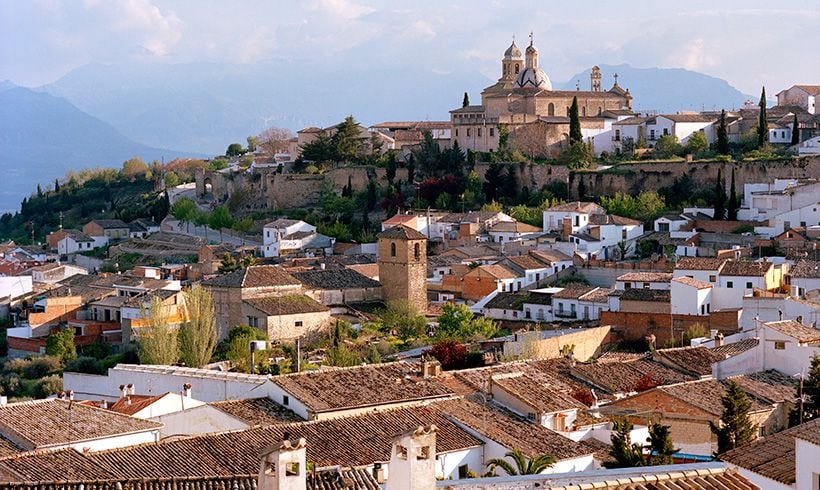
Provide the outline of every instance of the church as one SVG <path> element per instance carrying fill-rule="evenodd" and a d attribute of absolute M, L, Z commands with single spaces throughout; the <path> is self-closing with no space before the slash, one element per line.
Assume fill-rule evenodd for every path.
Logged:
<path fill-rule="evenodd" d="M 608 90 L 603 90 L 600 69 L 596 66 L 591 69 L 589 90 L 553 90 L 549 77 L 539 65 L 539 54 L 530 33 L 530 41 L 523 56 L 514 40 L 501 59 L 501 76 L 496 83 L 484 89 L 481 94 L 481 105 L 471 105 L 450 111 L 452 128 L 451 137 L 463 149 L 487 152 L 497 151 L 499 143 L 499 127 L 506 126 L 511 136 L 524 131 L 538 135 L 550 156 L 555 156 L 566 144 L 569 131 L 569 110 L 573 97 L 577 97 L 582 133 L 591 134 L 603 133 L 607 122 L 631 113 L 632 98 L 629 92 L 618 85 L 616 75 L 614 85 Z"/>

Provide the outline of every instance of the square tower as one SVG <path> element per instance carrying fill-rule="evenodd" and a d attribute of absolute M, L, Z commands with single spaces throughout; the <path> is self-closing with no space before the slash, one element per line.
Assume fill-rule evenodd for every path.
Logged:
<path fill-rule="evenodd" d="M 381 232 L 378 236 L 378 256 L 379 280 L 382 284 L 385 300 L 403 300 L 422 314 L 427 310 L 427 264 L 426 251 L 427 237 L 418 231 L 403 225 L 398 225 Z"/>

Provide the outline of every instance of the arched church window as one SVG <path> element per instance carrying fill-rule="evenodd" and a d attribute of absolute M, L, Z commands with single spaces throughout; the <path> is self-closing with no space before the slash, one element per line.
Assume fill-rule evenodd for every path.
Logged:
<path fill-rule="evenodd" d="M 586 117 L 587 113 L 585 105 L 583 108 L 582 106 L 582 117 Z"/>
<path fill-rule="evenodd" d="M 515 74 L 518 74 L 519 72 L 519 64 L 515 64 Z"/>
<path fill-rule="evenodd" d="M 416 243 L 414 247 L 414 256 L 415 260 L 420 260 L 421 252 L 421 248 L 419 243 Z"/>
<path fill-rule="evenodd" d="M 555 107 L 553 103 L 549 103 L 548 108 L 548 116 L 554 116 L 555 114 Z"/>
<path fill-rule="evenodd" d="M 602 114 L 602 109 L 599 105 L 597 114 L 600 115 Z"/>
<path fill-rule="evenodd" d="M 396 255 L 396 245 L 395 243 L 391 243 L 390 248 L 391 257 L 395 257 Z"/>

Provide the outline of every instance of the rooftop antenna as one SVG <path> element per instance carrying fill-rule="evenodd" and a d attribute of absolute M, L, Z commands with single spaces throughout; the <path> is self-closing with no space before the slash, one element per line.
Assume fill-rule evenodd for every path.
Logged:
<path fill-rule="evenodd" d="M 576 80 L 576 91 L 579 91 L 580 89 L 580 80 Z"/>

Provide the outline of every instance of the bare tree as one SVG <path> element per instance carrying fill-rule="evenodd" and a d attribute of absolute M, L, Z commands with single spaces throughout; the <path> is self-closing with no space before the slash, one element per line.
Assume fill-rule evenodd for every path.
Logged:
<path fill-rule="evenodd" d="M 272 154 L 286 152 L 289 145 L 289 141 L 295 137 L 295 135 L 290 129 L 275 127 L 270 127 L 258 135 L 258 146 L 268 153 Z"/>
<path fill-rule="evenodd" d="M 141 364 L 173 365 L 179 360 L 179 346 L 177 329 L 170 325 L 170 315 L 161 298 L 154 295 L 151 300 L 149 307 L 141 310 L 141 318 L 148 324 L 139 331 L 139 358 Z"/>
<path fill-rule="evenodd" d="M 211 359 L 217 344 L 217 336 L 213 300 L 210 291 L 196 284 L 191 288 L 183 292 L 185 320 L 180 329 L 180 356 L 186 366 L 200 368 L 207 364 Z"/>
<path fill-rule="evenodd" d="M 547 156 L 548 151 L 545 131 L 542 124 L 535 123 L 531 123 L 519 127 L 514 130 L 510 137 L 510 148 L 517 150 L 531 158 Z"/>

